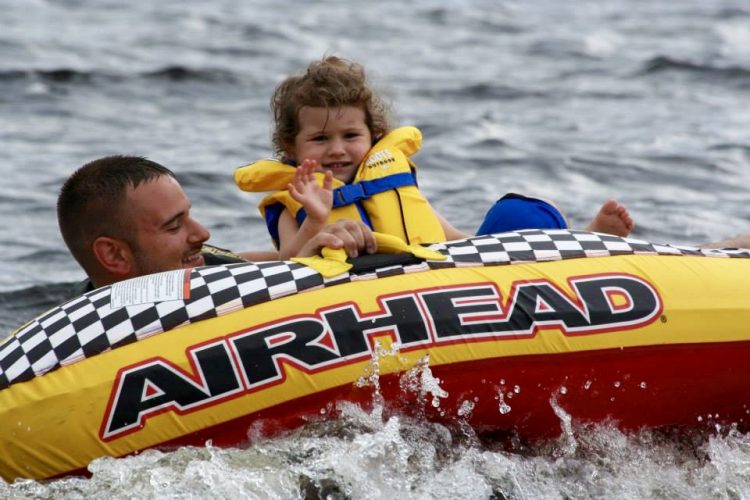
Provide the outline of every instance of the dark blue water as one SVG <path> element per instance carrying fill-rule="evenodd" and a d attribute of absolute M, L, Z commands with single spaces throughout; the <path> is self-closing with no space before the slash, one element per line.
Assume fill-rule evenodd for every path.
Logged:
<path fill-rule="evenodd" d="M 461 2 L 416 1 L 180 1 L 3 0 L 0 11 L 0 328 L 6 332 L 67 295 L 70 284 L 83 277 L 58 236 L 55 215 L 56 193 L 64 179 L 81 164 L 106 154 L 142 154 L 177 171 L 193 203 L 194 214 L 211 230 L 215 244 L 239 250 L 270 247 L 255 206 L 259 198 L 236 190 L 231 175 L 235 167 L 271 154 L 268 100 L 279 80 L 327 53 L 363 62 L 376 88 L 389 98 L 399 123 L 417 125 L 424 132 L 420 185 L 435 207 L 456 226 L 471 233 L 486 209 L 502 193 L 517 192 L 555 199 L 574 226 L 583 227 L 604 200 L 614 197 L 626 204 L 637 221 L 636 236 L 659 242 L 699 243 L 750 230 L 750 5 L 745 0 L 660 2 L 615 0 L 567 2 L 466 0 Z M 304 473 L 313 478 L 330 477 L 334 488 L 351 497 L 411 496 L 417 498 L 505 495 L 515 498 L 616 497 L 742 497 L 750 494 L 749 472 L 735 464 L 750 462 L 744 435 L 704 445 L 705 461 L 667 444 L 639 443 L 621 435 L 534 458 L 513 457 L 479 447 L 443 454 L 417 472 L 394 473 L 362 490 L 346 490 L 347 480 L 366 473 L 368 464 L 351 459 L 352 472 L 334 465 L 365 445 L 322 432 L 313 448 L 331 450 L 331 463 Z M 109 488 L 119 497 L 205 497 L 207 485 L 221 486 L 219 497 L 235 495 L 295 497 L 298 483 L 277 483 L 257 464 L 269 459 L 273 472 L 290 468 L 281 456 L 305 456 L 299 440 L 275 442 L 251 451 L 251 457 L 217 451 L 187 450 L 165 457 L 163 475 L 146 459 L 105 462 L 98 482 L 0 487 L 0 494 L 45 498 L 93 496 Z M 420 440 L 391 444 L 405 424 L 381 424 L 359 434 L 373 446 L 417 452 Z M 239 469 L 249 483 L 261 485 L 257 491 L 226 480 Z M 438 483 L 435 490 L 410 487 L 430 481 Z M 451 489 L 466 480 L 479 489 Z M 384 450 L 379 463 L 393 458 Z"/>

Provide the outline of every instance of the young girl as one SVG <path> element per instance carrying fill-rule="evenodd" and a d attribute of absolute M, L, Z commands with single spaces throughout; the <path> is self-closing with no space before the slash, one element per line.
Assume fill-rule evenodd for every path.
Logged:
<path fill-rule="evenodd" d="M 416 182 L 416 167 L 409 158 L 421 147 L 421 134 L 414 126 L 391 129 L 385 103 L 368 87 L 363 66 L 335 57 L 327 57 L 310 65 L 304 74 L 287 78 L 277 88 L 272 99 L 275 128 L 272 142 L 282 161 L 263 160 L 237 170 L 234 179 L 242 190 L 257 192 L 278 190 L 264 199 L 260 206 L 271 234 L 279 249 L 281 260 L 293 257 L 305 242 L 326 223 L 345 218 L 361 219 L 374 230 L 398 236 L 408 243 L 431 243 L 468 237 L 455 228 L 434 210 L 418 189 Z M 587 229 L 625 236 L 633 229 L 633 222 L 625 208 L 611 200 L 605 204 Z M 558 212 L 554 206 L 544 201 L 531 199 L 550 211 Z M 557 227 L 567 227 L 561 214 Z M 485 225 L 491 233 L 493 224 Z"/>

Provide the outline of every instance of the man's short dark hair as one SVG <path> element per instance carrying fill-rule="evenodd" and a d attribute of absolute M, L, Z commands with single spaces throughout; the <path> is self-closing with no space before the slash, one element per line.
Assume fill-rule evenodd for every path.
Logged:
<path fill-rule="evenodd" d="M 69 177 L 62 186 L 57 204 L 58 222 L 62 236 L 72 255 L 90 276 L 93 268 L 98 265 L 92 250 L 92 244 L 101 235 L 133 242 L 134 235 L 133 227 L 125 211 L 125 201 L 128 187 L 136 188 L 141 184 L 165 176 L 175 177 L 174 173 L 165 167 L 144 157 L 115 155 L 101 158 L 84 165 Z"/>

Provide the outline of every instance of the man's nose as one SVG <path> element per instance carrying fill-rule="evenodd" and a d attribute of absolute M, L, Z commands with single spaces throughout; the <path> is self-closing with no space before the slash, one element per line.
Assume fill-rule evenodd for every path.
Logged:
<path fill-rule="evenodd" d="M 202 243 L 206 241 L 210 238 L 210 232 L 196 220 L 191 217 L 188 222 L 189 226 L 189 234 L 188 238 L 190 243 Z"/>

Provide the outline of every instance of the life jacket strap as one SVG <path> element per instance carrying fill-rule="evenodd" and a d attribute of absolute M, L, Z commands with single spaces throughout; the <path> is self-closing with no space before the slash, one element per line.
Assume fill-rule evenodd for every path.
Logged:
<path fill-rule="evenodd" d="M 333 208 L 345 206 L 367 199 L 376 194 L 397 188 L 407 186 L 416 186 L 416 181 L 412 173 L 408 172 L 404 172 L 376 179 L 361 181 L 356 183 L 343 185 L 333 190 Z"/>

